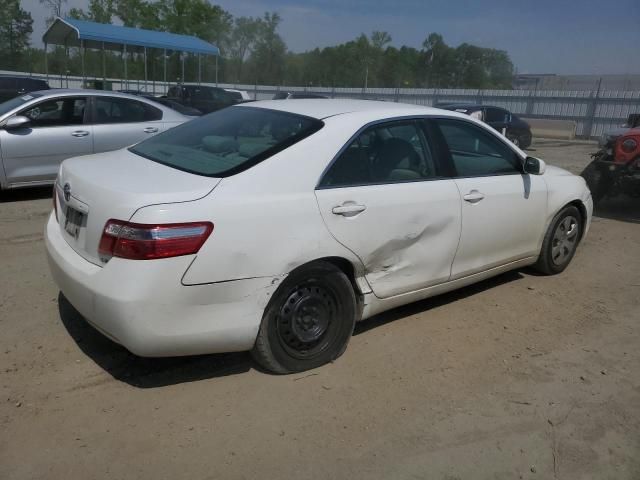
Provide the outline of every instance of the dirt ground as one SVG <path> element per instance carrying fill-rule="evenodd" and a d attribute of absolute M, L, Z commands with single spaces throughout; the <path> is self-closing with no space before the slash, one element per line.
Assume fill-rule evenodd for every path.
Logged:
<path fill-rule="evenodd" d="M 345 355 L 333 364 L 302 375 L 274 376 L 259 372 L 246 353 L 159 360 L 136 358 L 89 328 L 57 292 L 46 266 L 42 230 L 51 206 L 49 189 L 4 194 L 0 209 L 0 479 L 237 479 L 241 478 L 290 479 L 640 479 L 640 203 L 623 200 L 607 203 L 598 213 L 569 270 L 555 277 L 541 277 L 528 270 L 509 273 L 463 290 L 404 307 L 360 323 Z M 530 153 L 578 173 L 586 164 L 594 144 L 538 140 Z"/>

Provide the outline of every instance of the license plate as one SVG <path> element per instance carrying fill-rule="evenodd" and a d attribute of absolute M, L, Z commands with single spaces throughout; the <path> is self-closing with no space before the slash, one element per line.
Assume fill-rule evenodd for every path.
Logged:
<path fill-rule="evenodd" d="M 76 239 L 78 238 L 83 221 L 83 213 L 70 207 L 67 207 L 65 213 L 65 223 L 64 227 L 66 232 L 68 233 Z"/>

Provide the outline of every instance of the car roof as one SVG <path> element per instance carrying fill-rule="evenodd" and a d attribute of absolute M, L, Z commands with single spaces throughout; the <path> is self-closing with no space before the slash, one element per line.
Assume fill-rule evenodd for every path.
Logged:
<path fill-rule="evenodd" d="M 506 108 L 492 105 L 478 104 L 457 103 L 453 102 L 452 103 L 445 102 L 437 104 L 437 108 L 450 109 L 463 109 L 468 110 L 486 108 L 494 108 L 503 110 L 508 111 Z"/>
<path fill-rule="evenodd" d="M 342 99 L 319 99 L 271 100 L 259 101 L 236 105 L 242 108 L 251 108 L 255 107 L 276 110 L 321 119 L 343 114 L 364 112 L 371 113 L 372 117 L 427 115 L 459 116 L 460 114 L 446 110 L 418 105 L 378 101 Z"/>

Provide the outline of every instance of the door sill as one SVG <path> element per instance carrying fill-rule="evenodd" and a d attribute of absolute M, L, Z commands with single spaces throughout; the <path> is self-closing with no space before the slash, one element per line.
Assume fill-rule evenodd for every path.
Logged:
<path fill-rule="evenodd" d="M 414 291 L 397 295 L 392 297 L 382 298 L 377 297 L 373 294 L 371 294 L 363 312 L 362 319 L 368 318 L 374 315 L 390 309 L 458 289 L 481 281 L 511 270 L 531 265 L 537 261 L 537 256 L 531 256 L 520 260 L 514 261 L 473 274 Z"/>

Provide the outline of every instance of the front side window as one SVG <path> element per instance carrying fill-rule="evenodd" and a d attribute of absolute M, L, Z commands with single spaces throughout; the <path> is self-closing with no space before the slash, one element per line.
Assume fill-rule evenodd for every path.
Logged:
<path fill-rule="evenodd" d="M 134 123 L 158 120 L 162 119 L 162 111 L 145 103 L 138 101 L 124 98 L 106 97 L 95 97 L 95 123 L 99 124 L 122 123 Z"/>
<path fill-rule="evenodd" d="M 500 108 L 488 107 L 486 110 L 486 122 L 507 122 L 509 117 L 509 112 Z"/>
<path fill-rule="evenodd" d="M 81 125 L 84 123 L 84 116 L 86 104 L 86 98 L 69 97 L 65 97 L 42 102 L 25 110 L 18 114 L 25 116 L 30 119 L 30 126 L 34 128 L 43 127 L 51 127 Z"/>
<path fill-rule="evenodd" d="M 500 175 L 521 173 L 519 161 L 514 151 L 490 133 L 477 126 L 465 121 L 444 119 L 438 119 L 436 122 L 448 146 L 457 176 L 464 177 Z"/>
<path fill-rule="evenodd" d="M 207 176 L 224 177 L 243 171 L 314 133 L 322 127 L 323 123 L 319 120 L 289 113 L 254 107 L 229 107 L 181 125 L 142 142 L 131 148 L 132 152 L 149 159 L 188 172 Z"/>
<path fill-rule="evenodd" d="M 365 130 L 354 140 L 349 145 L 335 161 L 325 175 L 320 184 L 323 188 L 376 184 L 395 183 L 409 181 L 418 181 L 437 177 L 436 165 L 419 123 L 414 121 L 404 121 L 372 126 Z"/>

